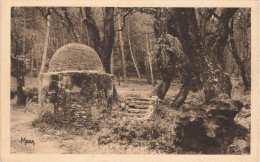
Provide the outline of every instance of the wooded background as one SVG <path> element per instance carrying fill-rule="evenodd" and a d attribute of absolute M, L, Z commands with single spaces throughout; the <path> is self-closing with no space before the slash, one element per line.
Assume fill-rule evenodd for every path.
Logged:
<path fill-rule="evenodd" d="M 218 80 L 224 80 L 227 73 L 229 78 L 242 78 L 244 86 L 246 91 L 250 90 L 251 30 L 251 19 L 250 8 L 192 8 L 188 9 L 176 8 L 129 8 L 79 7 L 13 7 L 11 10 L 11 75 L 17 77 L 18 85 L 17 92 L 21 95 L 18 103 L 24 104 L 26 96 L 22 87 L 24 86 L 24 74 L 33 77 L 39 77 L 44 72 L 48 71 L 48 64 L 53 54 L 62 46 L 69 43 L 80 43 L 88 45 L 97 51 L 103 63 L 106 72 L 114 74 L 117 79 L 121 78 L 126 86 L 128 78 L 145 78 L 149 84 L 157 85 L 158 80 L 162 80 L 153 93 L 163 99 L 167 92 L 171 81 L 181 80 L 184 83 L 182 88 L 183 92 L 181 96 L 185 96 L 189 91 L 189 85 L 193 82 L 192 87 L 200 87 L 201 83 L 206 91 L 211 85 L 202 84 L 204 82 L 211 83 L 210 79 L 216 84 L 227 88 L 220 88 L 227 94 L 229 94 L 228 81 L 219 82 Z M 214 74 L 207 69 L 215 71 Z M 210 73 L 212 77 L 206 77 Z M 219 74 L 216 70 L 222 71 Z"/>

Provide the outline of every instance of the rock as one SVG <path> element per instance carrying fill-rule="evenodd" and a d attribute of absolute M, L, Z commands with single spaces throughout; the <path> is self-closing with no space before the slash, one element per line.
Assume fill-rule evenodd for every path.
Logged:
<path fill-rule="evenodd" d="M 236 102 L 230 101 L 217 101 L 208 105 L 204 105 L 201 109 L 195 108 L 191 109 L 187 112 L 182 109 L 180 109 L 182 116 L 178 122 L 175 122 L 179 125 L 175 128 L 176 136 L 176 145 L 186 150 L 191 150 L 199 153 L 200 152 L 207 154 L 223 154 L 227 153 L 229 145 L 233 143 L 233 139 L 238 136 L 244 136 L 247 134 L 247 130 L 243 129 L 236 125 L 233 118 L 237 115 L 241 108 L 242 103 L 235 101 Z"/>

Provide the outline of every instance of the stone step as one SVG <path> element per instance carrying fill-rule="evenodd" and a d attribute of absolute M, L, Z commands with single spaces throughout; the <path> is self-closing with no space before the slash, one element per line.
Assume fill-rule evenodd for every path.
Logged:
<path fill-rule="evenodd" d="M 150 119 L 150 116 L 137 117 L 135 116 L 128 116 L 126 117 L 132 121 L 143 120 L 143 121 L 146 120 Z"/>
<path fill-rule="evenodd" d="M 140 114 L 144 114 L 149 112 L 149 109 L 128 109 L 127 112 L 131 113 Z"/>
<path fill-rule="evenodd" d="M 136 101 L 147 101 L 148 102 L 152 100 L 148 98 L 139 98 L 133 97 L 129 97 L 127 98 L 126 99 L 126 100 L 133 101 L 133 100 Z"/>
<path fill-rule="evenodd" d="M 134 105 L 134 107 L 130 107 L 128 108 L 135 109 L 149 109 L 149 106 L 145 105 Z"/>
<path fill-rule="evenodd" d="M 132 94 L 128 95 L 127 94 L 125 101 L 127 105 L 127 109 L 123 112 L 122 113 L 123 117 L 124 117 L 131 120 L 131 121 L 138 120 L 148 120 L 152 114 L 154 107 L 154 105 L 157 99 L 156 97 L 148 98 L 140 98 L 142 97 L 135 95 L 130 95 Z"/>
<path fill-rule="evenodd" d="M 146 117 L 146 114 L 137 114 L 129 113 L 125 112 L 124 115 L 125 116 L 129 118 L 141 118 Z"/>
<path fill-rule="evenodd" d="M 140 98 L 140 95 L 130 94 L 129 94 L 124 97 L 133 97 Z"/>
<path fill-rule="evenodd" d="M 127 103 L 130 105 L 149 105 L 153 103 L 149 101 L 150 102 L 146 101 L 131 101 Z"/>

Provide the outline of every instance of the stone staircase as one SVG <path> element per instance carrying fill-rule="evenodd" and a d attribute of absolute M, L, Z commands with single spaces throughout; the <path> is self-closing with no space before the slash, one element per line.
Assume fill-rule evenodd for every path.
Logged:
<path fill-rule="evenodd" d="M 140 95 L 136 95 L 130 94 L 132 95 L 127 95 L 124 104 L 126 105 L 120 106 L 124 109 L 123 113 L 123 117 L 125 117 L 132 120 L 148 120 L 153 113 L 153 112 L 155 108 L 158 104 L 158 100 L 157 97 L 145 98 L 138 96 Z"/>

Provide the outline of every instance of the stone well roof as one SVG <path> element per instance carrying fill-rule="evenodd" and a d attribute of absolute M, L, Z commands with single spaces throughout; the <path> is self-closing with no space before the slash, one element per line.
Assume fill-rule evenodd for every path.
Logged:
<path fill-rule="evenodd" d="M 49 64 L 49 68 L 48 72 L 52 72 L 71 71 L 86 71 L 90 70 L 93 71 L 104 72 L 104 70 L 103 65 L 99 56 L 94 49 L 86 45 L 81 44 L 77 43 L 71 43 L 66 45 L 65 45 L 58 49 L 55 53 L 51 59 Z"/>

